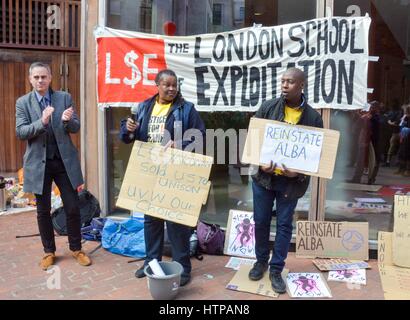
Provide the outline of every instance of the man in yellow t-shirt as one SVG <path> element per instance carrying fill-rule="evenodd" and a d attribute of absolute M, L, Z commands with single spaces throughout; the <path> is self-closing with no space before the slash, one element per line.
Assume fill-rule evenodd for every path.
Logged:
<path fill-rule="evenodd" d="M 261 279 L 268 268 L 272 287 L 275 292 L 283 294 L 286 290 L 286 286 L 281 276 L 285 263 L 292 235 L 292 228 L 293 214 L 299 198 L 303 196 L 307 189 L 309 182 L 309 177 L 289 170 L 281 163 L 281 169 L 276 168 L 276 162 L 268 166 L 260 166 L 258 172 L 253 177 L 253 196 L 255 231 L 255 250 L 257 261 L 249 273 L 249 279 L 256 281 Z M 323 127 L 323 122 L 319 113 L 308 105 L 302 92 L 305 82 L 305 76 L 302 70 L 295 68 L 289 68 L 283 75 L 281 81 L 282 94 L 280 98 L 265 101 L 257 112 L 255 117 L 286 122 L 294 125 L 298 124 L 308 126 Z M 276 236 L 271 260 L 269 262 L 270 249 L 269 245 L 270 227 L 272 216 L 272 208 L 276 201 Z"/>

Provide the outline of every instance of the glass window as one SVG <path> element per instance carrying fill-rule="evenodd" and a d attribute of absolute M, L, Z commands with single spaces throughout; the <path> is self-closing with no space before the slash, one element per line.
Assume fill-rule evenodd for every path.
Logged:
<path fill-rule="evenodd" d="M 108 12 L 108 27 L 164 34 L 162 27 L 166 21 L 173 21 L 176 25 L 176 35 L 191 35 L 212 32 L 223 32 L 251 26 L 256 23 L 266 26 L 274 26 L 279 24 L 313 19 L 316 15 L 316 0 L 299 1 L 279 0 L 261 1 L 236 0 L 226 1 L 215 1 L 191 0 L 171 1 L 170 7 L 163 6 L 161 1 L 110 0 L 118 3 L 113 7 L 115 12 L 121 11 L 120 20 L 117 15 Z M 253 207 L 251 183 L 251 179 L 248 174 L 248 167 L 237 161 L 240 157 L 239 130 L 248 128 L 249 120 L 255 113 L 247 112 L 215 112 L 209 113 L 201 112 L 201 116 L 206 124 L 207 129 L 223 129 L 226 136 L 225 145 L 222 149 L 224 154 L 213 153 L 216 158 L 223 157 L 226 161 L 214 165 L 211 172 L 211 179 L 212 185 L 207 203 L 203 208 L 201 215 L 201 219 L 226 226 L 230 209 L 252 211 Z M 108 161 L 109 171 L 108 176 L 111 213 L 116 213 L 120 211 L 115 205 L 126 168 L 131 149 L 131 145 L 126 145 L 119 141 L 118 136 L 120 119 L 124 117 L 129 113 L 129 109 L 121 108 L 110 108 L 107 113 L 108 147 Z M 310 201 L 310 191 L 299 201 L 295 219 L 301 215 L 307 217 Z M 146 8 L 145 15 L 150 18 L 143 23 L 141 17 L 142 7 Z M 229 140 L 229 129 L 236 133 L 236 140 Z M 218 144 L 215 138 L 215 150 Z"/>
<path fill-rule="evenodd" d="M 400 123 L 405 107 L 409 102 L 410 92 L 410 76 L 407 51 L 409 45 L 408 32 L 410 24 L 410 3 L 406 1 L 343 1 L 335 1 L 334 15 L 345 16 L 369 14 L 372 19 L 369 43 L 370 55 L 379 56 L 379 62 L 369 62 L 368 88 L 373 88 L 373 93 L 368 95 L 368 101 L 371 105 L 370 111 L 344 111 L 340 110 L 331 112 L 331 128 L 341 132 L 334 178 L 327 183 L 326 219 L 338 221 L 368 221 L 370 230 L 369 239 L 376 240 L 378 231 L 392 231 L 393 223 L 393 201 L 395 193 L 405 193 L 410 191 L 409 177 L 410 173 L 409 142 L 400 138 Z"/>

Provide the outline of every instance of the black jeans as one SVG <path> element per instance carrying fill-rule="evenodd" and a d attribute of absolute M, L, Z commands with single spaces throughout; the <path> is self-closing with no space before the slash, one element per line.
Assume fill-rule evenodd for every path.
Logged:
<path fill-rule="evenodd" d="M 78 206 L 79 200 L 77 191 L 73 189 L 63 163 L 61 159 L 54 159 L 47 159 L 43 187 L 43 191 L 42 195 L 36 194 L 37 206 L 37 220 L 40 234 L 45 253 L 54 253 L 56 250 L 54 231 L 50 214 L 51 208 L 51 194 L 52 182 L 54 181 L 60 190 L 61 196 L 66 214 L 66 219 L 69 247 L 73 251 L 81 250 L 81 224 L 79 207 Z"/>
<path fill-rule="evenodd" d="M 191 274 L 190 247 L 190 243 L 191 229 L 187 226 L 169 221 L 165 221 L 167 225 L 167 230 L 172 249 L 172 260 L 178 262 L 183 266 L 184 274 Z M 145 265 L 154 258 L 161 262 L 162 259 L 164 234 L 164 220 L 147 215 L 144 215 L 144 230 L 146 253 Z"/>

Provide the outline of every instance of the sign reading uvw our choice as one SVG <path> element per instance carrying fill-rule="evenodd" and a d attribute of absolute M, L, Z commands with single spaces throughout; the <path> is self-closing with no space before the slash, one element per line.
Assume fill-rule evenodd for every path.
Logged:
<path fill-rule="evenodd" d="M 210 186 L 209 177 L 214 158 L 170 148 L 166 150 L 162 146 L 136 141 L 134 144 L 118 199 L 117 206 L 163 219 L 190 226 L 196 226 L 202 205 L 206 202 Z"/>
<path fill-rule="evenodd" d="M 279 167 L 283 164 L 290 170 L 312 176 L 317 176 L 332 179 L 340 133 L 338 131 L 312 127 L 296 125 L 292 125 L 277 121 L 258 118 L 251 118 L 249 125 L 248 133 L 242 155 L 242 162 L 257 165 L 268 165 L 272 162 Z"/>
<path fill-rule="evenodd" d="M 290 126 L 279 123 L 268 123 L 265 128 L 264 139 L 261 150 L 260 161 L 262 163 L 269 164 L 271 161 L 278 164 L 284 164 L 290 169 L 297 169 L 316 173 L 318 170 L 323 143 L 324 132 L 302 128 L 295 126 Z"/>

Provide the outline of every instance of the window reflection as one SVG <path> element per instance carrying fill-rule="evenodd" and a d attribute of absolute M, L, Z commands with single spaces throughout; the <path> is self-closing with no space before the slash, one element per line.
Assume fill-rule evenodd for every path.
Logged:
<path fill-rule="evenodd" d="M 327 184 L 326 219 L 340 221 L 368 221 L 370 232 L 369 239 L 377 239 L 377 231 L 393 231 L 393 210 L 394 194 L 410 192 L 409 176 L 406 172 L 407 159 L 410 149 L 407 141 L 400 139 L 400 132 L 404 126 L 400 124 L 410 96 L 410 70 L 407 62 L 409 58 L 407 50 L 409 42 L 407 35 L 410 25 L 410 3 L 406 1 L 361 1 L 342 0 L 335 2 L 334 14 L 339 16 L 362 15 L 369 13 L 372 19 L 369 42 L 370 54 L 379 57 L 378 63 L 369 63 L 368 87 L 373 89 L 373 93 L 368 94 L 368 110 L 354 111 L 331 110 L 331 128 L 339 130 L 341 134 L 334 176 Z"/>

